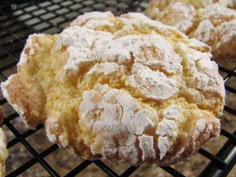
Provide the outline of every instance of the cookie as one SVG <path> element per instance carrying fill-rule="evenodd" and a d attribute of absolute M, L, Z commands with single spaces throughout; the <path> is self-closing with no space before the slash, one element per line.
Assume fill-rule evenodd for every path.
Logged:
<path fill-rule="evenodd" d="M 64 147 L 71 148 L 82 157 L 88 159 L 101 159 L 105 161 L 124 161 L 130 164 L 140 164 L 144 162 L 168 165 L 188 157 L 195 153 L 200 147 L 204 143 L 212 137 L 220 135 L 220 122 L 218 118 L 222 112 L 224 104 L 225 91 L 222 77 L 218 74 L 218 65 L 211 58 L 210 47 L 194 39 L 190 39 L 175 28 L 150 19 L 140 13 L 129 13 L 116 17 L 110 12 L 90 12 L 80 16 L 71 23 L 71 25 L 58 34 L 51 35 L 43 34 L 34 34 L 29 36 L 17 66 L 17 73 L 9 77 L 7 81 L 2 83 L 3 95 L 19 114 L 23 121 L 30 127 L 35 127 L 40 123 L 45 125 L 46 132 L 50 141 Z"/>
<path fill-rule="evenodd" d="M 211 46 L 213 55 L 216 58 L 232 58 L 236 57 L 236 12 L 233 8 L 235 7 L 236 3 L 235 1 L 219 1 L 219 3 L 215 3 L 215 1 L 203 1 L 199 0 L 195 1 L 179 0 L 171 1 L 165 0 L 163 1 L 151 0 L 146 10 L 146 14 L 151 18 L 160 21 L 165 24 L 169 25 L 174 26 L 187 35 L 191 38 L 195 38 Z M 232 9 L 229 8 L 232 7 Z"/>
<path fill-rule="evenodd" d="M 0 128 L 0 175 L 1 177 L 5 176 L 5 161 L 8 155 L 7 146 L 6 138 L 2 128 Z M 2 122 L 3 118 L 2 107 L 0 107 L 0 122 Z"/>

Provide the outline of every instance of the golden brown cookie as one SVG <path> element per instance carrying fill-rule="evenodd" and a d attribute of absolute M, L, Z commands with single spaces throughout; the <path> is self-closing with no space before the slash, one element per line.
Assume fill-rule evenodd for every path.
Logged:
<path fill-rule="evenodd" d="M 7 147 L 6 147 L 7 145 L 6 138 L 4 133 L 1 127 L 0 130 L 0 177 L 3 177 L 5 174 L 5 161 L 8 155 Z M 0 119 L 2 123 L 3 117 L 3 113 L 1 105 L 0 108 Z"/>
<path fill-rule="evenodd" d="M 174 1 L 167 0 L 161 1 L 155 0 L 151 0 L 146 10 L 146 13 L 150 18 L 161 21 L 165 24 L 177 27 L 181 31 L 188 35 L 189 37 L 197 39 L 207 44 L 212 47 L 212 53 L 215 58 L 225 58 L 236 57 L 236 10 L 233 9 L 236 6 L 236 1 L 216 1 L 208 1 L 198 0 L 194 1 L 190 0 L 172 0 Z"/>
<path fill-rule="evenodd" d="M 130 13 L 115 17 L 111 12 L 91 12 L 80 16 L 72 22 L 70 26 L 60 33 L 55 35 L 35 34 L 29 36 L 17 67 L 17 73 L 9 77 L 7 81 L 2 83 L 3 94 L 8 101 L 15 109 L 28 126 L 34 127 L 39 123 L 45 124 L 46 132 L 50 141 L 58 144 L 63 147 L 70 147 L 84 158 L 93 159 L 99 158 L 110 161 L 114 160 L 125 161 L 131 164 L 137 164 L 145 162 L 150 162 L 167 165 L 183 159 L 195 153 L 203 143 L 212 137 L 217 136 L 220 131 L 220 122 L 217 117 L 221 114 L 223 108 L 225 94 L 223 81 L 218 72 L 218 65 L 211 60 L 210 47 L 194 39 L 190 39 L 176 29 L 152 20 L 139 13 Z"/>

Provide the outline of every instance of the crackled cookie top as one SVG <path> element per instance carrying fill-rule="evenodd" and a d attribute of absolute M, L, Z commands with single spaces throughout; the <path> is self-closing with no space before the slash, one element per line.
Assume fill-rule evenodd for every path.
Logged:
<path fill-rule="evenodd" d="M 45 124 L 47 135 L 50 141 L 55 142 L 64 147 L 72 147 L 77 153 L 86 158 L 101 158 L 105 160 L 122 160 L 134 164 L 145 162 L 154 162 L 164 165 L 170 164 L 193 154 L 208 139 L 219 134 L 220 124 L 217 118 L 222 112 L 224 101 L 224 88 L 223 81 L 218 72 L 218 68 L 215 62 L 211 61 L 210 47 L 194 39 L 190 39 L 175 28 L 164 25 L 159 22 L 154 21 L 139 13 L 130 13 L 115 17 L 111 12 L 91 12 L 80 16 L 72 22 L 70 26 L 57 35 L 35 34 L 30 36 L 22 53 L 18 67 L 18 73 L 10 77 L 6 82 L 2 83 L 3 94 L 18 112 L 27 125 L 35 127 L 39 122 Z M 16 94 L 20 89 L 22 94 Z"/>
<path fill-rule="evenodd" d="M 236 57 L 236 10 L 232 8 L 236 8 L 236 1 L 203 1 L 199 0 L 195 1 L 185 0 L 173 0 L 175 1 L 163 0 L 165 1 L 152 0 L 149 4 L 146 13 L 148 16 L 169 25 L 174 26 L 192 38 L 196 38 L 201 41 L 211 46 L 214 57 Z"/>

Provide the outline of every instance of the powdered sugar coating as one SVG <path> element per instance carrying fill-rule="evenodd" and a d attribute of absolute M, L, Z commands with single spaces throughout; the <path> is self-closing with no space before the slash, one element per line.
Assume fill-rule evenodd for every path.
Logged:
<path fill-rule="evenodd" d="M 95 85 L 94 89 L 90 91 L 85 91 L 83 94 L 83 100 L 80 105 L 80 123 L 88 127 L 85 128 L 91 129 L 92 133 L 96 135 L 96 134 L 100 133 L 103 137 L 110 136 L 119 141 L 119 136 L 123 134 L 130 136 L 124 146 L 130 146 L 135 143 L 135 138 L 132 144 L 129 143 L 130 137 L 136 137 L 136 139 L 138 135 L 143 135 L 145 131 L 148 127 L 152 127 L 154 124 L 152 120 L 156 118 L 157 113 L 152 110 L 146 109 L 141 107 L 128 93 L 120 91 L 116 89 L 111 89 L 106 85 Z M 131 161 L 133 163 L 137 163 L 132 155 L 125 160 Z M 105 159 L 109 156 L 112 154 L 106 154 L 106 152 L 103 148 L 103 158 Z M 126 147 L 122 147 L 123 151 L 127 151 Z M 145 146 L 145 142 L 140 145 Z M 142 149 L 145 154 L 146 149 Z M 90 146 L 96 146 L 94 143 Z M 95 121 L 93 117 L 97 117 Z M 143 141 L 151 141 L 147 139 Z M 121 145 L 125 143 L 122 141 Z M 122 152 L 122 154 L 127 154 L 124 152 Z M 131 136 L 135 134 L 137 136 Z M 99 141 L 95 141 L 95 143 Z M 106 147 L 105 145 L 102 147 Z M 135 146 L 132 148 L 136 148 Z"/>
<path fill-rule="evenodd" d="M 236 6 L 236 0 L 218 0 L 219 3 L 227 7 L 234 8 L 235 10 Z"/>
<path fill-rule="evenodd" d="M 211 21 L 207 20 L 202 20 L 199 24 L 195 31 L 191 34 L 194 36 L 198 39 L 202 39 L 203 42 L 214 41 L 215 32 L 215 28 L 213 24 L 212 25 Z"/>
<path fill-rule="evenodd" d="M 83 157 L 90 159 L 102 158 L 104 160 L 122 160 L 134 164 L 146 162 L 153 162 L 163 165 L 168 165 L 180 159 L 185 158 L 197 151 L 202 144 L 220 131 L 218 117 L 221 113 L 224 101 L 224 92 L 223 81 L 219 74 L 217 64 L 210 60 L 211 54 L 208 46 L 194 39 L 190 39 L 175 28 L 164 25 L 159 22 L 154 21 L 139 13 L 130 13 L 117 17 L 109 12 L 92 12 L 80 16 L 67 28 L 61 33 L 54 36 L 48 35 L 34 35 L 30 37 L 27 46 L 24 51 L 26 61 L 19 65 L 19 72 L 3 84 L 4 93 L 10 104 L 20 107 L 19 113 L 26 123 L 30 120 L 30 125 L 35 125 L 39 122 L 45 124 L 47 135 L 51 141 L 65 147 L 70 147 Z M 198 119 L 205 120 L 205 128 L 203 131 L 200 124 Z M 15 93 L 20 89 L 25 91 L 23 96 Z M 30 103 L 24 98 L 35 98 Z M 42 52 L 30 54 L 29 50 Z M 31 110 L 35 110 L 32 114 L 28 114 Z"/>
<path fill-rule="evenodd" d="M 71 24 L 71 26 L 86 26 L 87 28 L 91 28 L 93 29 L 102 26 L 106 26 L 113 27 L 114 25 L 114 23 L 106 19 L 115 19 L 115 16 L 110 12 L 89 12 L 91 13 L 87 13 L 86 17 L 85 15 L 78 16 Z"/>
<path fill-rule="evenodd" d="M 180 119 L 180 114 L 182 110 L 182 108 L 180 106 L 174 105 L 172 106 L 171 106 L 165 109 L 162 113 L 164 118 L 177 121 Z"/>
<path fill-rule="evenodd" d="M 163 119 L 158 125 L 157 129 L 156 130 L 156 134 L 160 136 L 169 136 L 174 138 L 177 137 L 177 131 L 178 129 L 175 121 L 166 119 Z"/>
<path fill-rule="evenodd" d="M 176 55 L 172 47 L 163 37 L 156 35 L 149 34 L 144 36 L 132 35 L 122 37 L 117 39 L 113 39 L 112 34 L 108 32 L 93 31 L 93 30 L 76 26 L 72 26 L 62 32 L 59 37 L 56 44 L 57 49 L 59 49 L 63 46 L 68 46 L 69 59 L 68 60 L 64 67 L 64 70 L 68 70 L 74 72 L 79 72 L 80 67 L 84 64 L 88 63 L 99 62 L 103 61 L 106 62 L 116 62 L 122 64 L 130 62 L 133 56 L 135 58 L 135 62 L 154 68 L 160 68 L 164 70 L 169 73 L 176 73 L 181 71 L 182 67 L 180 63 L 182 59 L 177 55 Z M 158 44 L 162 43 L 161 46 Z"/>
<path fill-rule="evenodd" d="M 175 95 L 178 91 L 178 86 L 176 81 L 174 78 L 170 78 L 166 77 L 166 75 L 161 72 L 155 72 L 153 71 L 149 68 L 145 66 L 138 64 L 134 64 L 132 68 L 132 74 L 127 78 L 126 85 L 128 85 L 135 89 L 140 90 L 140 91 L 145 98 L 149 98 L 160 101 L 161 100 L 165 100 Z"/>
<path fill-rule="evenodd" d="M 236 1 L 227 0 L 211 1 L 200 1 L 202 0 L 193 1 L 177 0 L 173 1 L 165 0 L 161 3 L 156 0 L 152 0 L 149 5 L 146 11 L 147 15 L 152 18 L 159 20 L 164 23 L 176 27 L 183 32 L 192 38 L 196 38 L 201 41 L 211 46 L 214 57 L 232 57 L 236 56 L 235 47 L 236 49 L 235 38 L 235 25 L 232 25 L 236 19 L 236 11 L 229 8 L 236 8 Z M 224 32 L 226 28 L 228 33 Z M 226 35 L 221 35 L 223 33 Z"/>
<path fill-rule="evenodd" d="M 19 65 L 23 64 L 27 62 L 27 58 L 31 58 L 29 57 L 31 56 L 36 52 L 38 52 L 34 50 L 36 49 L 32 49 L 28 51 L 30 52 L 26 54 L 27 53 L 23 52 L 21 53 L 19 61 L 17 65 Z M 31 34 L 28 39 L 27 39 L 25 47 L 24 45 L 24 50 L 29 49 L 30 49 L 30 48 L 33 44 L 33 40 L 32 40 L 34 36 L 38 36 L 40 34 Z"/>
<path fill-rule="evenodd" d="M 172 144 L 168 138 L 169 137 L 165 137 L 161 136 L 158 138 L 158 148 L 160 151 L 160 160 L 162 160 L 166 154 L 170 149 L 171 145 Z"/>
<path fill-rule="evenodd" d="M 144 161 L 148 159 L 155 159 L 156 157 L 156 152 L 154 148 L 154 143 L 153 136 L 143 135 L 138 137 L 140 149 L 142 150 L 142 160 Z"/>
<path fill-rule="evenodd" d="M 212 24 L 216 26 L 221 23 L 229 21 L 236 18 L 236 13 L 235 11 L 225 7 L 217 3 L 207 6 L 206 7 L 200 14 L 200 20 L 206 20 L 206 19 L 212 22 Z"/>
<path fill-rule="evenodd" d="M 103 63 L 97 64 L 92 67 L 86 75 L 101 74 L 108 75 L 114 72 L 116 72 L 120 69 L 122 68 L 117 64 L 113 62 L 105 62 Z"/>
<path fill-rule="evenodd" d="M 6 81 L 1 83 L 1 88 L 3 96 L 8 100 L 10 99 L 10 97 L 8 93 L 6 88 L 10 83 L 13 76 L 10 76 Z M 23 122 L 24 120 L 24 115 L 25 111 L 19 106 L 16 104 L 11 104 L 11 105 L 22 118 L 23 116 Z M 23 58 L 21 56 L 22 60 L 22 61 L 18 63 L 25 62 Z"/>

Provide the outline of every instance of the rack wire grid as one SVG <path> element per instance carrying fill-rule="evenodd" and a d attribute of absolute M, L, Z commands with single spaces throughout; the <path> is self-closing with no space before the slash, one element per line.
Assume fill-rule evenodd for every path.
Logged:
<path fill-rule="evenodd" d="M 147 1 L 135 0 L 108 0 L 104 1 L 100 0 L 70 0 L 66 1 L 60 0 L 33 0 L 29 1 L 21 0 L 10 0 L 6 2 L 0 2 L 0 81 L 4 81 L 10 75 L 16 72 L 16 65 L 28 35 L 32 33 L 59 33 L 73 19 L 77 16 L 85 12 L 94 11 L 111 11 L 117 15 L 131 11 L 142 12 L 147 5 Z M 138 174 L 147 169 L 139 166 L 124 167 L 119 173 L 112 167 L 99 160 L 91 161 L 79 159 L 79 157 L 73 155 L 69 155 L 66 151 L 62 150 L 55 144 L 50 144 L 44 134 L 44 129 L 43 125 L 39 125 L 36 130 L 30 130 L 22 124 L 17 113 L 13 110 L 4 98 L 0 94 L 0 103 L 4 108 L 5 119 L 2 125 L 7 135 L 8 141 L 8 148 L 10 155 L 7 161 L 7 177 L 24 176 L 51 176 L 55 177 L 64 176 L 68 177 L 75 176 L 99 176 L 100 171 L 104 172 L 103 176 L 117 177 L 142 176 Z M 198 172 L 196 176 L 203 177 L 221 177 L 226 176 L 234 169 L 232 169 L 236 162 L 236 128 L 234 124 L 236 116 L 236 60 L 222 60 L 218 61 L 220 72 L 224 78 L 227 95 L 222 123 L 230 121 L 230 129 L 222 127 L 220 137 L 224 137 L 224 143 L 214 148 L 214 152 L 203 147 L 198 153 L 202 158 L 206 159 L 207 164 L 195 164 L 195 167 Z M 157 167 L 151 167 L 163 171 L 157 172 L 152 176 L 175 176 L 177 177 L 190 176 L 172 166 L 166 167 Z M 92 165 L 93 175 L 83 174 L 83 171 L 90 168 Z M 66 166 L 66 170 L 58 170 L 61 166 Z M 191 158 L 189 161 L 183 163 L 184 168 L 186 163 L 191 164 Z M 147 177 L 151 176 L 151 173 L 144 175 Z M 61 160 L 68 156 L 66 160 Z M 236 176 L 234 172 L 231 176 Z M 70 165 L 72 161 L 74 166 Z M 51 159 L 52 154 L 55 154 Z M 219 140 L 217 139 L 213 144 Z"/>

